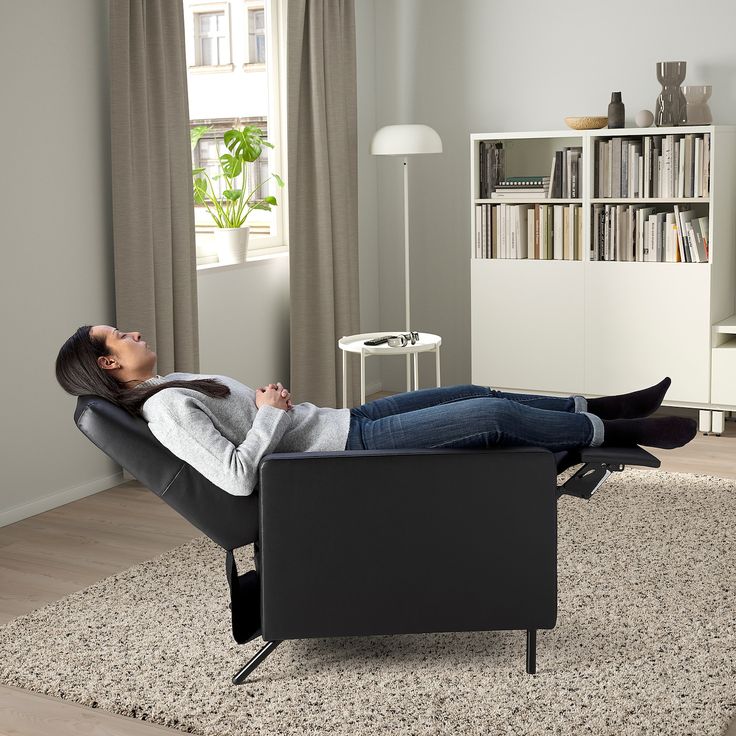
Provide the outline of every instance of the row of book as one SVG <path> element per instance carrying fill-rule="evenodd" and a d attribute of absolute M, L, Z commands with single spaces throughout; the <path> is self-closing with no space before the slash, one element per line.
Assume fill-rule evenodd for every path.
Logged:
<path fill-rule="evenodd" d="M 688 207 L 674 206 L 672 212 L 645 205 L 614 205 L 594 204 L 593 209 L 590 260 L 677 262 L 707 262 L 709 258 L 708 216 L 699 217 Z"/>
<path fill-rule="evenodd" d="M 582 209 L 580 205 L 523 204 L 507 205 L 476 204 L 476 258 L 497 258 L 555 260 L 580 260 L 582 243 Z"/>
<path fill-rule="evenodd" d="M 633 138 L 619 137 L 594 141 L 596 181 L 596 197 L 629 198 L 708 197 L 710 189 L 710 133 L 697 134 L 684 134 L 656 135 Z"/>

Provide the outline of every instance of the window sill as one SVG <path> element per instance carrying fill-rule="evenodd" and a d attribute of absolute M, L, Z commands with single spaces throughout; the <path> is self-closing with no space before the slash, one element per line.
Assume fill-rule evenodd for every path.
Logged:
<path fill-rule="evenodd" d="M 246 72 L 266 72 L 266 63 L 257 63 L 243 63 L 243 70 Z"/>
<path fill-rule="evenodd" d="M 248 251 L 245 262 L 230 264 L 226 264 L 212 263 L 197 265 L 196 269 L 198 273 L 226 270 L 231 270 L 251 267 L 256 264 L 280 258 L 288 257 L 288 246 L 283 246 L 266 249 Z"/>
<path fill-rule="evenodd" d="M 188 69 L 190 72 L 198 74 L 203 73 L 211 73 L 232 72 L 234 69 L 234 63 L 219 65 L 209 65 L 211 66 L 201 65 L 189 66 Z"/>

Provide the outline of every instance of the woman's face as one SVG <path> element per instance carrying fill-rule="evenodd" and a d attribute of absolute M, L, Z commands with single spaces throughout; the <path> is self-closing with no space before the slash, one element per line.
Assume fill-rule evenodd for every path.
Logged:
<path fill-rule="evenodd" d="M 110 356 L 128 373 L 134 376 L 144 372 L 153 372 L 157 357 L 155 352 L 149 348 L 139 332 L 123 332 L 113 327 L 106 325 L 96 325 L 91 328 L 90 332 L 93 337 L 103 337 Z"/>

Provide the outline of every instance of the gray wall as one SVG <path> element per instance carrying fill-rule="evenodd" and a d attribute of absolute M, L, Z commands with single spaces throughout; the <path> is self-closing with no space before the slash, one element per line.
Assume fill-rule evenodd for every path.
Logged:
<path fill-rule="evenodd" d="M 25 0 L 21 3 L 3 3 L 0 27 L 0 67 L 2 98 L 0 137 L 3 148 L 3 174 L 0 178 L 0 206 L 2 210 L 2 256 L 0 304 L 4 327 L 0 381 L 3 387 L 2 440 L 0 447 L 0 524 L 11 522 L 119 482 L 119 469 L 73 428 L 73 400 L 60 389 L 54 378 L 54 361 L 60 344 L 79 326 L 90 321 L 109 323 L 114 317 L 113 270 L 111 240 L 106 29 L 106 5 L 97 0 L 51 3 L 44 0 Z"/>
<path fill-rule="evenodd" d="M 623 0 L 613 5 L 599 1 L 542 3 L 529 0 L 398 0 L 375 0 L 376 86 L 376 126 L 397 123 L 425 123 L 435 128 L 443 138 L 444 154 L 413 157 L 410 193 L 412 312 L 414 328 L 437 333 L 443 336 L 442 361 L 443 385 L 470 381 L 469 284 L 470 193 L 469 176 L 469 133 L 474 132 L 563 129 L 565 115 L 606 114 L 611 91 L 622 91 L 629 126 L 637 110 L 652 109 L 660 88 L 655 73 L 656 61 L 685 59 L 688 63 L 686 83 L 714 85 L 711 107 L 716 124 L 736 123 L 736 56 L 732 39 L 736 8 L 730 0 L 712 0 L 696 9 L 690 2 L 655 0 L 646 3 Z M 382 330 L 403 324 L 403 238 L 400 160 L 383 156 L 378 162 L 378 199 L 379 302 Z M 383 389 L 403 390 L 402 365 L 382 368 Z M 426 367 L 421 385 L 432 385 L 433 371 Z"/>

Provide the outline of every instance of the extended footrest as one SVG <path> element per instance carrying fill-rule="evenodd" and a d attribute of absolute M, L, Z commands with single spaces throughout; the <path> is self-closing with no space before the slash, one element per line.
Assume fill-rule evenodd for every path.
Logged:
<path fill-rule="evenodd" d="M 588 499 L 594 494 L 613 472 L 623 471 L 626 465 L 635 465 L 649 467 L 659 467 L 661 463 L 658 458 L 640 447 L 636 446 L 623 448 L 601 447 L 584 448 L 574 451 L 575 458 L 570 458 L 574 462 L 567 462 L 568 467 L 582 462 L 583 466 L 577 472 L 563 484 L 557 487 L 557 497 L 564 495 L 570 495 L 581 498 Z"/>

